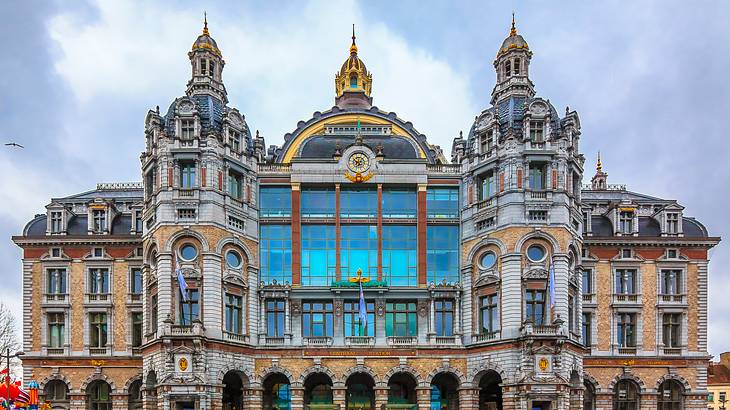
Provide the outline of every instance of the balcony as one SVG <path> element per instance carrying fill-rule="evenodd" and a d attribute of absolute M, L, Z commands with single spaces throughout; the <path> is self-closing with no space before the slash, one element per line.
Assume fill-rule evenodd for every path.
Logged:
<path fill-rule="evenodd" d="M 404 346 L 415 346 L 417 343 L 417 337 L 411 336 L 391 336 L 387 338 L 387 344 L 391 346 L 397 347 Z"/>
<path fill-rule="evenodd" d="M 461 171 L 461 164 L 428 164 L 427 167 L 427 172 L 434 174 L 460 175 Z"/>
<path fill-rule="evenodd" d="M 303 337 L 303 344 L 306 346 L 324 347 L 332 345 L 332 337 Z"/>
<path fill-rule="evenodd" d="M 264 164 L 260 163 L 258 166 L 258 174 L 290 174 L 291 170 L 290 164 Z"/>
<path fill-rule="evenodd" d="M 142 301 L 142 294 L 140 293 L 128 293 L 127 296 L 127 302 L 128 304 L 141 303 Z"/>
<path fill-rule="evenodd" d="M 50 355 L 63 355 L 65 354 L 65 350 L 64 348 L 60 348 L 50 347 L 46 349 L 47 354 Z"/>
<path fill-rule="evenodd" d="M 111 295 L 112 294 L 106 293 L 87 293 L 86 295 L 86 299 L 87 303 L 102 303 L 100 304 L 111 303 L 112 300 Z"/>
<path fill-rule="evenodd" d="M 476 207 L 478 211 L 489 208 L 495 205 L 496 203 L 496 197 L 489 197 L 491 198 L 484 199 L 476 203 Z"/>
<path fill-rule="evenodd" d="M 679 304 L 686 303 L 686 295 L 682 294 L 660 294 L 659 297 L 659 301 L 662 303 L 666 303 Z"/>
<path fill-rule="evenodd" d="M 141 356 L 141 351 L 142 351 L 141 347 L 137 346 L 138 347 L 133 347 L 131 348 L 131 352 L 132 356 Z"/>
<path fill-rule="evenodd" d="M 500 335 L 500 331 L 496 331 L 492 332 L 486 332 L 472 335 L 472 342 L 475 343 L 482 343 L 491 341 L 499 339 Z"/>
<path fill-rule="evenodd" d="M 430 335 L 430 343 L 434 345 L 441 346 L 456 346 L 460 345 L 460 336 L 444 336 Z"/>
<path fill-rule="evenodd" d="M 617 354 L 620 355 L 628 355 L 635 356 L 637 352 L 637 347 L 633 346 L 634 347 L 617 347 Z"/>
<path fill-rule="evenodd" d="M 169 334 L 175 336 L 190 336 L 194 335 L 194 331 L 193 326 L 181 325 L 171 325 L 169 329 Z"/>
<path fill-rule="evenodd" d="M 263 334 L 259 334 L 259 344 L 266 346 L 281 346 L 288 345 L 291 339 L 291 335 L 277 336 L 270 336 Z"/>
<path fill-rule="evenodd" d="M 107 355 L 108 349 L 107 347 L 90 347 L 89 350 L 89 354 L 92 355 Z"/>
<path fill-rule="evenodd" d="M 614 302 L 619 303 L 635 304 L 639 304 L 641 299 L 639 294 L 614 294 Z"/>
<path fill-rule="evenodd" d="M 345 345 L 353 347 L 372 346 L 375 344 L 375 338 L 371 336 L 346 336 L 345 339 Z"/>
<path fill-rule="evenodd" d="M 178 188 L 176 197 L 179 198 L 185 198 L 187 199 L 196 197 L 197 190 L 189 188 Z"/>
<path fill-rule="evenodd" d="M 547 196 L 547 191 L 530 191 L 529 199 L 543 200 L 547 199 L 548 195 Z"/>
<path fill-rule="evenodd" d="M 583 294 L 582 299 L 583 297 L 583 303 L 595 303 L 595 299 L 594 301 L 595 295 L 593 294 Z"/>
<path fill-rule="evenodd" d="M 65 303 L 68 299 L 68 295 L 64 293 L 63 294 L 59 293 L 48 293 L 44 295 L 45 303 Z"/>
<path fill-rule="evenodd" d="M 678 356 L 682 354 L 682 348 L 680 347 L 664 347 L 663 349 L 663 353 L 664 355 L 673 356 Z"/>
<path fill-rule="evenodd" d="M 224 339 L 240 343 L 248 343 L 249 341 L 249 336 L 245 334 L 236 333 L 225 331 L 223 331 L 223 333 Z"/>
<path fill-rule="evenodd" d="M 536 325 L 530 322 L 526 322 L 523 326 L 522 333 L 527 336 L 556 336 L 560 335 L 560 330 L 561 326 L 559 324 L 543 325 Z"/>

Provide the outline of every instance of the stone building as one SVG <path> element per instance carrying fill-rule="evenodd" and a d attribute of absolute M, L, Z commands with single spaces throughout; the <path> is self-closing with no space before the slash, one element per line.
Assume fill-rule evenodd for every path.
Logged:
<path fill-rule="evenodd" d="M 373 76 L 359 57 L 354 32 L 348 56 L 335 76 L 335 106 L 298 123 L 279 146 L 268 147 L 257 131 L 253 136 L 242 113 L 229 106 L 222 75 L 225 59 L 206 26 L 190 50 L 191 77 L 184 96 L 174 100 L 165 113 L 150 110 L 145 119 L 146 150 L 140 155 L 143 185 L 100 185 L 96 191 L 53 201 L 15 240 L 23 248 L 26 350 L 25 373 L 34 373 L 58 408 L 263 409 L 706 409 L 707 379 L 707 251 L 718 242 L 675 201 L 659 199 L 608 184 L 600 163 L 590 186 L 582 186 L 584 158 L 580 150 L 581 127 L 577 112 L 566 109 L 562 117 L 549 100 L 537 96 L 529 74 L 532 52 L 513 24 L 494 61 L 496 80 L 490 105 L 478 114 L 467 136 L 454 138 L 450 160 L 408 121 L 373 105 Z"/>
<path fill-rule="evenodd" d="M 730 402 L 730 396 L 727 395 L 730 390 L 730 352 L 725 352 L 720 355 L 719 362 L 710 363 L 708 370 L 708 383 L 707 410 L 725 410 Z"/>

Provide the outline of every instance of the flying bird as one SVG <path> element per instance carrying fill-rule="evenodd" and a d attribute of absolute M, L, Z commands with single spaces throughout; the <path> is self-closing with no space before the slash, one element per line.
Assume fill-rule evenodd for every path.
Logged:
<path fill-rule="evenodd" d="M 9 142 L 11 143 L 6 143 L 3 145 L 7 146 L 20 148 L 24 148 L 24 146 L 16 143 L 14 142 Z"/>

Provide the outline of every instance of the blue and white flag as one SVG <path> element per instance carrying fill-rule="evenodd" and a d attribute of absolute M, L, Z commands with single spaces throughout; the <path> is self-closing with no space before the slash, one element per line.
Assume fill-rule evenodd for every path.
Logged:
<path fill-rule="evenodd" d="M 175 261 L 176 273 L 180 291 L 181 293 L 182 300 L 187 303 L 187 290 L 188 286 L 182 274 L 179 264 L 177 260 L 177 257 L 175 257 Z"/>
<path fill-rule="evenodd" d="M 366 303 L 364 298 L 364 294 L 363 290 L 362 281 L 360 281 L 359 284 L 360 289 L 359 310 L 359 315 L 360 323 L 363 329 L 364 334 L 367 330 L 367 314 Z"/>
<path fill-rule="evenodd" d="M 551 258 L 549 270 L 549 274 L 548 283 L 550 303 L 551 312 L 555 309 L 555 279 L 554 262 L 553 258 Z"/>

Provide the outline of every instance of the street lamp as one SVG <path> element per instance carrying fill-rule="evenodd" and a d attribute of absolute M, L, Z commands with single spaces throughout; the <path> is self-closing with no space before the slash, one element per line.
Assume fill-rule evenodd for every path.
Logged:
<path fill-rule="evenodd" d="M 5 355 L 7 361 L 6 390 L 6 405 L 10 406 L 9 405 L 10 401 L 10 361 L 11 357 L 19 357 L 25 354 L 23 353 L 25 352 L 19 351 L 12 355 L 10 353 L 10 349 L 8 348 Z"/>
<path fill-rule="evenodd" d="M 726 409 L 725 404 L 728 400 L 727 401 L 726 396 L 723 391 L 723 393 L 720 393 L 718 401 L 721 403 L 721 407 L 720 408 L 721 410 L 725 410 Z"/>

